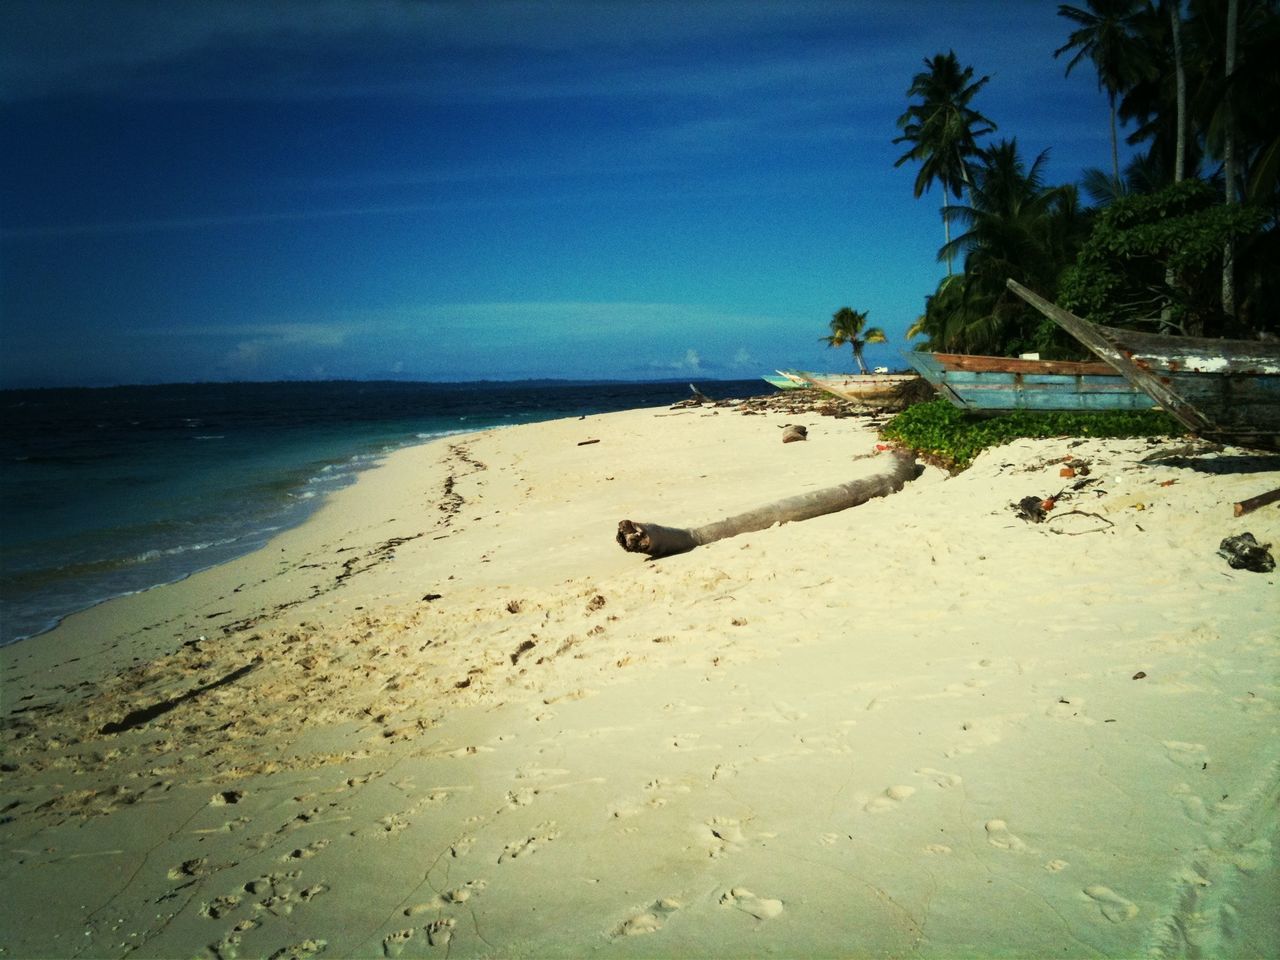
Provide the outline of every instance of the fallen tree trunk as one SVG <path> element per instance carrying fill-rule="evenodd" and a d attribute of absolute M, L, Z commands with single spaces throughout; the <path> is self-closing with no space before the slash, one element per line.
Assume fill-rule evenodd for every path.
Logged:
<path fill-rule="evenodd" d="M 800 521 L 840 511 L 898 491 L 919 473 L 913 456 L 896 453 L 887 455 L 885 468 L 875 475 L 835 486 L 779 500 L 748 512 L 695 528 L 678 528 L 624 520 L 618 524 L 617 541 L 625 551 L 641 553 L 654 558 L 685 552 L 718 540 L 764 529 L 779 523 Z"/>

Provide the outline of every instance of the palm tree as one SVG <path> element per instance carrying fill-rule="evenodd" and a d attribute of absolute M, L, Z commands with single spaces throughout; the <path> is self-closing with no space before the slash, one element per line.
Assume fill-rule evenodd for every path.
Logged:
<path fill-rule="evenodd" d="M 996 130 L 995 124 L 970 106 L 972 100 L 991 77 L 985 76 L 973 82 L 973 67 L 961 67 L 953 50 L 924 60 L 927 72 L 916 73 L 908 90 L 908 97 L 919 97 L 896 121 L 903 133 L 891 142 L 912 144 L 910 149 L 895 161 L 895 168 L 911 160 L 921 163 L 914 185 L 914 196 L 918 199 L 936 182 L 942 186 L 945 242 L 950 243 L 949 194 L 959 199 L 962 188 L 971 185 L 969 161 L 982 154 L 976 140 Z M 948 276 L 952 270 L 948 260 Z"/>
<path fill-rule="evenodd" d="M 1071 50 L 1077 51 L 1066 67 L 1066 75 L 1087 56 L 1091 59 L 1097 71 L 1099 88 L 1107 91 L 1110 108 L 1112 154 L 1112 175 L 1116 183 L 1120 181 L 1117 116 L 1117 95 L 1128 86 L 1133 77 L 1131 66 L 1133 41 L 1130 24 L 1137 5 L 1136 0 L 1088 0 L 1086 9 L 1063 4 L 1057 9 L 1059 15 L 1080 25 L 1068 36 L 1068 42 L 1054 52 L 1055 58 Z"/>
<path fill-rule="evenodd" d="M 857 365 L 863 374 L 868 373 L 862 354 L 863 349 L 867 344 L 888 342 L 883 330 L 878 327 L 865 327 L 867 312 L 858 312 L 845 305 L 835 312 L 830 323 L 831 334 L 820 339 L 832 347 L 840 347 L 846 344 L 851 345 Z"/>
<path fill-rule="evenodd" d="M 954 208 L 954 217 L 967 228 L 951 242 L 951 251 L 940 250 L 939 260 L 952 251 L 964 256 L 964 275 L 943 286 L 927 301 L 925 316 L 917 323 L 934 348 L 966 352 L 1005 353 L 1049 348 L 1050 343 L 1038 317 L 1006 289 L 1006 280 L 1011 277 L 1033 288 L 1055 290 L 1063 270 L 1072 263 L 1090 228 L 1089 217 L 1079 204 L 1076 187 L 1047 187 L 1043 176 L 1049 152 L 1041 152 L 1028 167 L 1020 156 L 1016 140 L 1004 140 L 988 150 L 983 164 L 975 170 L 972 205 Z"/>

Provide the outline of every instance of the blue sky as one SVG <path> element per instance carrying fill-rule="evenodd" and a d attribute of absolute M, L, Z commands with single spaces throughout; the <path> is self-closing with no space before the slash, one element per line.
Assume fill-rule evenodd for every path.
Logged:
<path fill-rule="evenodd" d="M 1070 31 L 1050 0 L 967 0 L 472 2 L 393 0 L 6 0 L 0 7 L 0 384 L 5 387 L 250 379 L 747 378 L 781 367 L 850 369 L 851 355 L 818 344 L 835 309 L 849 304 L 886 329 L 894 346 L 869 349 L 868 360 L 895 365 L 904 334 L 941 276 L 939 191 L 913 199 L 914 166 L 896 168 L 895 121 L 907 105 L 906 90 L 925 57 L 949 50 L 992 80 L 975 103 L 1029 158 L 1050 147 L 1049 180 L 1063 183 L 1109 161 L 1106 102 L 1087 63 L 1068 77 L 1052 53 Z"/>

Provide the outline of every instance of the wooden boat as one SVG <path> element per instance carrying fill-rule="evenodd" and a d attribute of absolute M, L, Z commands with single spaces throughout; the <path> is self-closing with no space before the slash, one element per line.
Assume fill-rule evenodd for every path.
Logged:
<path fill-rule="evenodd" d="M 773 374 L 766 374 L 761 377 L 777 389 L 784 390 L 807 388 L 809 384 L 799 376 L 785 371 L 778 370 Z"/>
<path fill-rule="evenodd" d="M 1108 327 L 1091 323 L 1050 302 L 1010 279 L 1008 288 L 1068 332 L 1157 403 L 1194 434 L 1210 440 L 1263 449 L 1280 450 L 1280 343 L 1161 335 Z"/>
<path fill-rule="evenodd" d="M 905 355 L 908 362 L 944 397 L 957 407 L 971 412 L 994 412 L 1020 409 L 1050 411 L 1129 410 L 1149 409 L 1154 405 L 1148 396 L 1103 362 L 1050 361 L 943 353 L 913 352 Z"/>
<path fill-rule="evenodd" d="M 869 409 L 893 412 L 903 409 L 925 397 L 927 389 L 926 381 L 916 374 L 822 374 L 802 372 L 799 374 L 814 387 L 839 398 Z"/>

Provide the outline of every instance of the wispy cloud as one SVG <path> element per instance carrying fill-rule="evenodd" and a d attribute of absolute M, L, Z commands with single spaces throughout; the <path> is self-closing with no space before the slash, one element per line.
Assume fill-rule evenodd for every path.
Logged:
<path fill-rule="evenodd" d="M 248 343 L 265 343 L 269 342 L 330 347 L 342 346 L 351 337 L 361 331 L 356 322 L 324 321 L 299 321 L 268 323 L 234 324 L 207 323 L 196 326 L 181 326 L 123 328 L 120 333 L 136 337 L 154 338 L 233 339 Z"/>
<path fill-rule="evenodd" d="M 0 98 L 12 101 L 65 93 L 123 95 L 143 99 L 317 99 L 385 97 L 466 103 L 553 100 L 590 97 L 752 97 L 812 80 L 841 90 L 848 101 L 878 96 L 900 68 L 906 49 L 928 55 L 941 39 L 991 29 L 1017 32 L 1017 18 L 991 19 L 988 5 L 955 0 L 915 0 L 906 11 L 900 0 L 851 3 L 828 0 L 646 0 L 642 2 L 571 0 L 549 3 L 455 0 L 271 0 L 203 0 L 199 3 L 152 4 L 126 0 L 7 0 L 0 12 Z M 746 39 L 758 48 L 754 57 L 717 57 L 714 52 Z M 871 38 L 855 52 L 833 38 L 853 36 Z"/>
<path fill-rule="evenodd" d="M 211 228 L 368 216 L 382 216 L 418 212 L 440 206 L 439 204 L 411 203 L 309 209 L 305 210 L 216 215 L 189 217 L 155 218 L 25 227 L 0 228 L 0 241 L 29 239 L 82 237 L 197 230 Z"/>

